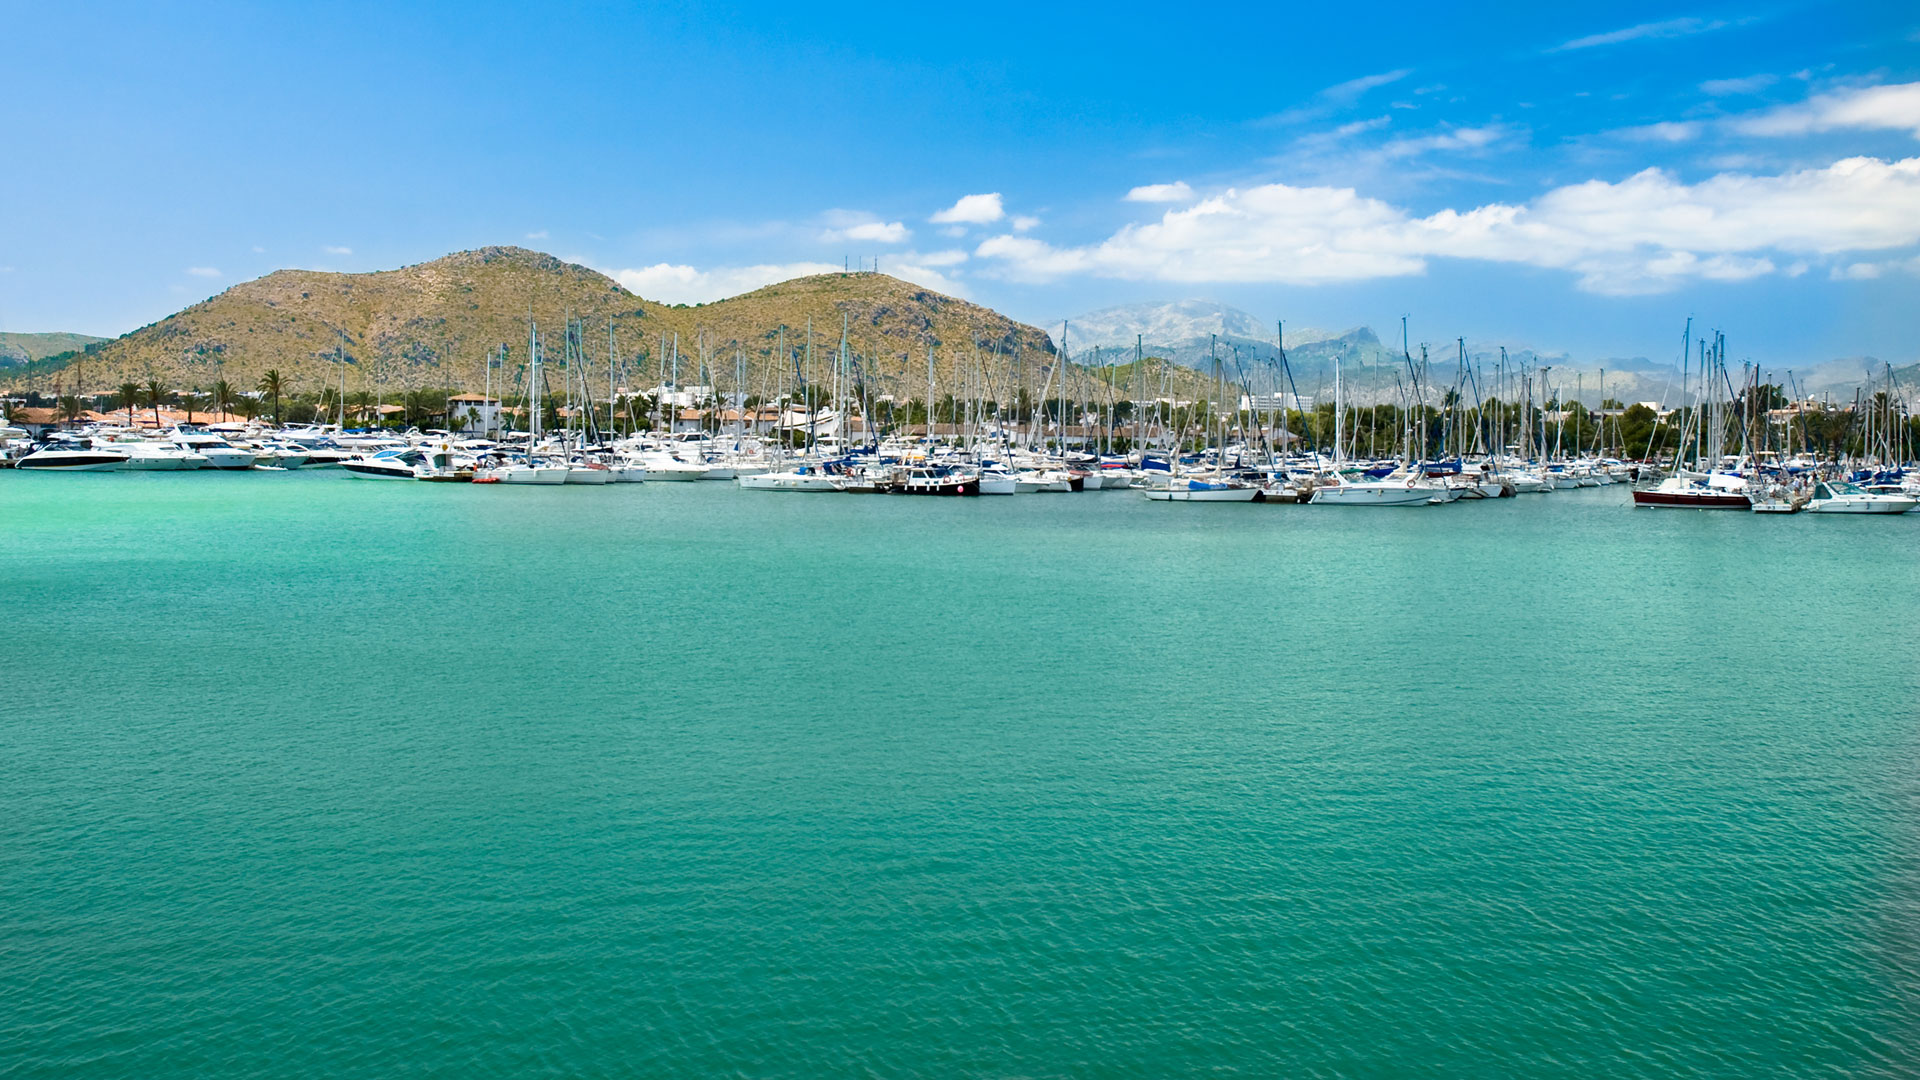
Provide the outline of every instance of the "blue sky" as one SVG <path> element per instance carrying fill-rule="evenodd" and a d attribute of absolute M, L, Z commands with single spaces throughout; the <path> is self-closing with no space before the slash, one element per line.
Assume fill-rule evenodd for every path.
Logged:
<path fill-rule="evenodd" d="M 815 10 L 789 5 L 50 5 L 7 2 L 2 14 L 12 40 L 0 109 L 9 161 L 0 167 L 0 329 L 121 333 L 275 267 L 379 270 L 485 244 L 518 243 L 590 264 L 656 300 L 705 300 L 854 257 L 1036 322 L 1115 303 L 1207 296 L 1301 326 L 1390 328 L 1408 314 L 1419 337 L 1480 339 L 1591 356 L 1666 356 L 1686 316 L 1728 332 L 1734 352 L 1772 365 L 1868 354 L 1910 363 L 1920 347 L 1920 10 L 1901 4 L 1312 5 L 1227 7 L 841 4 Z"/>

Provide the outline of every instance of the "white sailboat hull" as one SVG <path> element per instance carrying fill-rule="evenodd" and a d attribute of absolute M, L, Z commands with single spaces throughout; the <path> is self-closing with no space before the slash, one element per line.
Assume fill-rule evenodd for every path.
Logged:
<path fill-rule="evenodd" d="M 1143 489 L 1140 493 L 1147 499 L 1153 501 L 1188 502 L 1251 502 L 1259 493 L 1259 489 L 1251 487 L 1196 490 L 1176 488 L 1155 488 Z"/>

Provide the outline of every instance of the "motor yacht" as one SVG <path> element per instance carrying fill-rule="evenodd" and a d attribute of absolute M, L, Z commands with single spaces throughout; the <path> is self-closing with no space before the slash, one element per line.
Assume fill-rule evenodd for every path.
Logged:
<path fill-rule="evenodd" d="M 91 438 L 68 435 L 57 435 L 18 461 L 16 467 L 22 469 L 74 472 L 87 471 L 118 471 L 131 456 L 124 450 L 112 448 L 112 443 L 97 447 Z"/>
<path fill-rule="evenodd" d="M 203 455 L 166 441 L 136 438 L 112 443 L 115 450 L 125 451 L 129 456 L 122 468 L 128 471 L 174 471 L 197 470 L 208 466 L 208 459 Z"/>
<path fill-rule="evenodd" d="M 383 450 L 342 462 L 342 467 L 353 477 L 368 479 L 415 480 L 415 470 L 425 459 L 421 451 L 413 448 Z"/>
<path fill-rule="evenodd" d="M 1870 492 L 1852 483 L 1838 480 L 1823 480 L 1815 484 L 1811 499 L 1807 502 L 1806 509 L 1809 513 L 1890 514 L 1903 514 L 1913 509 L 1920 501 L 1908 496 Z"/>
<path fill-rule="evenodd" d="M 209 468 L 231 471 L 254 468 L 258 457 L 257 452 L 250 448 L 236 447 L 220 436 L 209 432 L 175 428 L 170 435 L 170 440 L 176 445 L 205 457 Z"/>

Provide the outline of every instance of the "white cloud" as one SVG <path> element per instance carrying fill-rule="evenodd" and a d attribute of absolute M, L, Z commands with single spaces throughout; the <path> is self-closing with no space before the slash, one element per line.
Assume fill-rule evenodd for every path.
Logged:
<path fill-rule="evenodd" d="M 947 273 L 943 273 L 940 267 L 953 265 L 941 261 L 936 257 L 922 257 L 909 254 L 881 260 L 879 269 L 883 273 L 946 294 L 961 297 L 967 296 L 964 286 Z"/>
<path fill-rule="evenodd" d="M 952 207 L 934 214 L 929 220 L 936 224 L 988 224 L 1002 219 L 1006 215 L 1000 193 L 968 194 L 960 198 Z"/>
<path fill-rule="evenodd" d="M 1026 232 L 1041 224 L 1041 219 L 1034 216 L 1014 216 L 1009 223 L 1015 232 Z"/>
<path fill-rule="evenodd" d="M 1771 86 L 1778 81 L 1776 76 L 1769 74 L 1757 74 L 1752 76 L 1705 81 L 1700 84 L 1700 89 L 1705 93 L 1714 97 L 1745 95 L 1756 93 Z"/>
<path fill-rule="evenodd" d="M 1586 291 L 1617 295 L 1665 291 L 1692 279 L 1732 281 L 1773 273 L 1775 255 L 1831 256 L 1848 252 L 1894 249 L 1920 243 L 1920 157 L 1896 161 L 1854 157 L 1825 167 L 1772 176 L 1723 174 L 1690 186 L 1655 168 L 1614 183 L 1596 180 L 1551 190 L 1527 205 L 1490 204 L 1463 211 L 1445 209 L 1422 218 L 1348 188 L 1269 185 L 1225 193 L 1186 208 L 1169 210 L 1156 222 L 1126 226 L 1098 245 L 1058 248 L 1029 237 L 999 235 L 980 244 L 975 254 L 995 261 L 999 275 L 1019 280 L 1045 280 L 1072 275 L 1163 281 L 1317 284 L 1422 274 L 1431 258 L 1459 258 L 1573 271 Z"/>
<path fill-rule="evenodd" d="M 1191 201 L 1194 196 L 1194 190 L 1183 180 L 1170 183 L 1153 184 L 1134 187 L 1125 196 L 1125 201 L 1148 203 L 1183 203 Z"/>
<path fill-rule="evenodd" d="M 1830 277 L 1835 280 L 1870 280 L 1877 279 L 1889 273 L 1900 272 L 1920 274 L 1920 255 L 1909 259 L 1880 262 L 1857 262 L 1842 266 L 1835 266 L 1830 271 Z"/>
<path fill-rule="evenodd" d="M 823 263 L 800 262 L 785 264 L 766 264 L 738 267 L 722 267 L 703 271 L 692 266 L 663 263 L 637 269 L 620 269 L 609 274 L 625 288 L 640 297 L 662 303 L 705 303 L 744 293 L 774 283 L 808 275 L 840 272 L 844 268 Z"/>
<path fill-rule="evenodd" d="M 256 254 L 264 254 L 267 250 L 263 247 L 255 244 L 251 249 L 252 252 Z"/>
<path fill-rule="evenodd" d="M 1617 44 L 1635 40 L 1677 38 L 1721 29 L 1729 24 L 1723 21 L 1689 17 L 1642 24 L 1571 40 L 1547 51 L 1560 52 Z"/>
<path fill-rule="evenodd" d="M 1735 121 L 1734 129 L 1747 134 L 1769 136 L 1799 135 L 1842 129 L 1880 129 L 1903 130 L 1920 139 L 1920 82 L 1840 90 L 1815 96 L 1800 104 L 1784 106 Z"/>
<path fill-rule="evenodd" d="M 529 232 L 525 234 L 525 239 L 530 240 L 544 240 L 549 238 L 549 231 L 545 229 Z"/>
<path fill-rule="evenodd" d="M 1341 125 L 1335 128 L 1332 133 L 1336 138 L 1343 138 L 1388 125 L 1391 121 L 1391 115 L 1384 115 L 1374 118 L 1356 121 Z"/>
<path fill-rule="evenodd" d="M 221 272 L 217 268 L 209 267 L 188 267 L 185 272 L 189 275 L 206 278 L 217 278 L 222 276 Z"/>
<path fill-rule="evenodd" d="M 906 257 L 923 265 L 931 267 L 943 267 L 957 265 L 966 261 L 969 256 L 964 250 L 950 249 L 929 253 L 922 254 L 914 253 Z"/>
<path fill-rule="evenodd" d="M 866 241 L 891 244 L 903 242 L 910 237 L 911 233 L 901 222 L 867 222 L 838 230 L 836 236 L 847 240 Z"/>
<path fill-rule="evenodd" d="M 1349 102 L 1357 99 L 1371 90 L 1400 81 L 1412 73 L 1412 69 L 1400 69 L 1392 71 L 1364 76 L 1331 86 L 1319 92 L 1317 97 L 1343 102 Z"/>
<path fill-rule="evenodd" d="M 1400 81 L 1412 73 L 1412 69 L 1400 69 L 1393 71 L 1364 76 L 1328 87 L 1314 94 L 1306 103 L 1254 121 L 1255 126 L 1287 125 L 1322 118 L 1334 112 L 1351 106 L 1371 90 Z"/>
<path fill-rule="evenodd" d="M 322 250 L 328 254 L 343 256 L 349 256 L 353 254 L 351 247 L 341 246 L 333 246 L 324 246 Z"/>
<path fill-rule="evenodd" d="M 1471 151 L 1484 149 L 1522 130 L 1496 123 L 1480 127 L 1460 127 L 1425 136 L 1412 136 L 1392 139 L 1381 147 L 1381 153 L 1390 158 L 1410 157 L 1433 151 Z"/>
<path fill-rule="evenodd" d="M 821 239 L 826 242 L 855 241 L 873 243 L 895 244 L 903 242 L 911 236 L 911 231 L 902 222 L 886 222 L 869 212 L 833 208 L 820 216 L 827 228 L 821 233 Z"/>
<path fill-rule="evenodd" d="M 1643 126 L 1623 129 L 1616 133 L 1625 138 L 1637 141 L 1677 143 L 1689 141 L 1697 137 L 1702 129 L 1698 122 L 1660 122 Z"/>

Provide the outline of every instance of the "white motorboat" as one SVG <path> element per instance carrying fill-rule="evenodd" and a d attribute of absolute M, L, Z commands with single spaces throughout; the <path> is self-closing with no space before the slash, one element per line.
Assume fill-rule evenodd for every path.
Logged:
<path fill-rule="evenodd" d="M 529 485 L 556 485 L 566 483 L 571 469 L 567 465 L 540 463 L 529 464 L 522 462 L 487 469 L 476 475 L 476 481 Z"/>
<path fill-rule="evenodd" d="M 1016 493 L 1062 493 L 1074 491 L 1071 475 L 1063 470 L 1044 469 L 1023 470 L 1015 475 Z"/>
<path fill-rule="evenodd" d="M 985 495 L 1011 495 L 1017 493 L 1017 479 L 1014 473 L 995 467 L 982 470 L 979 475 L 980 494 Z"/>
<path fill-rule="evenodd" d="M 208 462 L 205 456 L 168 442 L 144 439 L 114 442 L 114 449 L 126 451 L 129 456 L 122 468 L 129 471 L 173 471 L 196 470 L 207 467 Z"/>
<path fill-rule="evenodd" d="M 1903 514 L 1913 509 L 1920 501 L 1906 495 L 1882 494 L 1867 491 L 1852 483 L 1836 480 L 1818 481 L 1805 509 L 1811 513 L 1889 514 Z"/>
<path fill-rule="evenodd" d="M 735 483 L 742 489 L 799 492 L 837 492 L 843 490 L 843 482 L 837 477 L 806 467 L 802 467 L 790 471 L 757 473 L 737 477 Z"/>
<path fill-rule="evenodd" d="M 1399 507 L 1428 505 L 1438 499 L 1448 501 L 1449 492 L 1411 477 L 1401 480 L 1352 480 L 1336 475 L 1316 481 L 1308 502 L 1313 505 Z"/>
<path fill-rule="evenodd" d="M 258 459 L 258 453 L 250 448 L 236 447 L 220 436 L 208 432 L 176 429 L 171 434 L 170 439 L 174 444 L 206 457 L 208 468 L 231 471 L 253 468 Z"/>
<path fill-rule="evenodd" d="M 1537 473 L 1524 470 L 1517 470 L 1506 475 L 1517 494 L 1547 493 L 1553 490 L 1549 482 Z"/>
<path fill-rule="evenodd" d="M 295 469 L 307 464 L 314 452 L 299 442 L 282 439 L 268 439 L 256 443 L 257 460 L 260 464 L 285 469 Z"/>
<path fill-rule="evenodd" d="M 354 477 L 366 479 L 415 480 L 415 468 L 425 460 L 417 449 L 400 449 L 385 450 L 343 461 L 341 467 Z"/>
<path fill-rule="evenodd" d="M 652 453 L 641 456 L 637 461 L 644 467 L 648 480 L 675 482 L 689 482 L 705 478 L 709 471 L 707 465 L 689 462 L 667 453 Z"/>
<path fill-rule="evenodd" d="M 92 471 L 118 471 L 129 458 L 129 454 L 122 450 L 96 446 L 90 438 L 70 436 L 58 436 L 18 461 L 16 467 L 22 469 L 71 472 Z"/>

